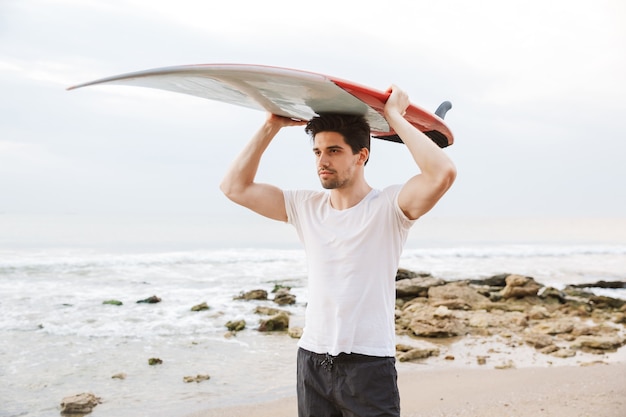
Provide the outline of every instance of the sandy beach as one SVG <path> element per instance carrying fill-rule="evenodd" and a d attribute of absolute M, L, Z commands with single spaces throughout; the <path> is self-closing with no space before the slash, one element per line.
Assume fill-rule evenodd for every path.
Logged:
<path fill-rule="evenodd" d="M 461 416 L 466 417 L 562 417 L 626 417 L 626 362 L 608 364 L 600 363 L 583 366 L 568 366 L 510 369 L 469 369 L 441 370 L 431 369 L 400 373 L 399 378 L 403 417 Z M 198 413 L 183 415 L 187 417 L 293 417 L 297 415 L 295 398 L 287 398 L 266 403 L 227 408 L 211 409 Z"/>

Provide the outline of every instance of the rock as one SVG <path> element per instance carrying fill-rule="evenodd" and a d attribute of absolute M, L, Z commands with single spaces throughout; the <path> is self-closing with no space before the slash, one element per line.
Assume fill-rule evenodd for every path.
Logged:
<path fill-rule="evenodd" d="M 409 270 L 401 268 L 398 268 L 396 276 L 395 281 L 420 277 L 430 277 L 431 275 L 430 273 L 424 272 L 416 272 Z"/>
<path fill-rule="evenodd" d="M 563 305 L 567 300 L 567 296 L 564 292 L 559 290 L 552 287 L 544 287 L 537 293 L 541 298 L 545 300 L 554 300 Z"/>
<path fill-rule="evenodd" d="M 578 288 L 596 288 L 615 289 L 619 289 L 626 288 L 626 281 L 607 281 L 601 280 L 594 283 L 590 283 L 582 284 L 571 285 L 571 287 Z"/>
<path fill-rule="evenodd" d="M 506 277 L 511 274 L 499 274 L 485 279 L 480 279 L 470 280 L 469 283 L 473 285 L 485 286 L 494 287 L 504 287 L 506 284 Z"/>
<path fill-rule="evenodd" d="M 546 307 L 545 306 L 535 305 L 536 306 L 532 306 L 528 314 L 528 318 L 532 320 L 537 320 L 546 319 L 550 317 L 550 315 Z"/>
<path fill-rule="evenodd" d="M 301 338 L 303 332 L 303 328 L 301 327 L 293 326 L 295 327 L 290 327 L 288 330 L 288 335 L 292 338 L 298 339 Z"/>
<path fill-rule="evenodd" d="M 273 301 L 278 304 L 281 305 L 288 305 L 295 304 L 296 302 L 296 296 L 290 293 L 288 289 L 281 288 L 283 289 L 278 290 L 275 295 Z"/>
<path fill-rule="evenodd" d="M 445 284 L 444 280 L 430 276 L 418 276 L 418 277 L 403 279 L 396 281 L 396 298 L 411 297 L 426 297 L 428 294 L 429 288 Z"/>
<path fill-rule="evenodd" d="M 192 376 L 187 376 L 183 377 L 183 381 L 186 383 L 190 383 L 194 382 L 199 383 L 210 379 L 210 377 L 207 373 L 203 375 L 199 374 L 200 375 Z"/>
<path fill-rule="evenodd" d="M 488 356 L 477 356 L 477 364 L 480 365 L 485 365 L 487 362 Z"/>
<path fill-rule="evenodd" d="M 152 296 L 142 300 L 139 300 L 135 303 L 145 303 L 152 304 L 161 302 L 161 298 L 160 298 L 155 295 Z"/>
<path fill-rule="evenodd" d="M 568 318 L 564 318 L 564 319 L 544 321 L 534 326 L 533 326 L 531 330 L 538 333 L 542 333 L 552 335 L 567 333 L 571 333 L 575 328 L 575 324 L 572 320 Z"/>
<path fill-rule="evenodd" d="M 603 324 L 599 325 L 591 325 L 583 324 L 577 326 L 573 329 L 572 334 L 577 337 L 584 335 L 594 336 L 609 335 L 614 335 L 619 330 L 615 327 Z"/>
<path fill-rule="evenodd" d="M 571 348 L 591 353 L 604 353 L 608 351 L 615 351 L 626 343 L 625 338 L 618 336 L 586 336 L 584 335 L 579 337 L 572 343 Z"/>
<path fill-rule="evenodd" d="M 269 319 L 260 320 L 260 324 L 258 330 L 263 332 L 270 331 L 284 331 L 288 330 L 289 326 L 289 317 L 286 313 L 282 312 L 268 318 Z"/>
<path fill-rule="evenodd" d="M 148 363 L 151 366 L 162 364 L 164 362 L 159 358 L 149 358 Z"/>
<path fill-rule="evenodd" d="M 617 324 L 626 324 L 626 314 L 621 312 L 617 313 L 615 313 L 612 317 L 612 321 Z"/>
<path fill-rule="evenodd" d="M 260 289 L 255 289 L 257 290 L 252 290 L 247 292 L 243 292 L 241 293 L 236 297 L 233 299 L 242 300 L 267 300 L 268 293 L 264 290 Z"/>
<path fill-rule="evenodd" d="M 254 313 L 262 315 L 275 315 L 281 313 L 290 314 L 289 312 L 276 308 L 264 306 L 257 306 L 254 311 Z"/>
<path fill-rule="evenodd" d="M 397 294 L 404 297 L 396 299 L 395 322 L 397 335 L 437 338 L 469 335 L 478 336 L 497 336 L 508 339 L 509 347 L 518 346 L 520 341 L 536 348 L 538 352 L 558 358 L 568 358 L 576 355 L 580 350 L 596 353 L 613 352 L 626 344 L 626 300 L 594 295 L 579 288 L 568 287 L 562 291 L 549 287 L 545 287 L 530 277 L 512 274 L 500 275 L 484 280 L 442 282 L 430 276 L 413 274 L 408 271 L 397 275 L 404 278 L 396 282 Z M 426 357 L 427 353 L 416 351 L 404 356 L 402 360 L 413 360 Z M 514 366 L 511 362 L 497 366 L 501 369 Z M 399 350 L 398 357 L 409 352 Z M 502 300 L 494 303 L 495 296 L 499 296 Z"/>
<path fill-rule="evenodd" d="M 101 398 L 96 396 L 92 393 L 83 393 L 71 396 L 63 398 L 61 405 L 61 414 L 67 415 L 76 414 L 86 414 L 91 413 L 94 407 L 102 403 Z"/>
<path fill-rule="evenodd" d="M 115 374 L 110 378 L 114 379 L 118 379 L 122 380 L 126 379 L 127 375 L 127 374 L 122 372 L 120 373 Z"/>
<path fill-rule="evenodd" d="M 554 353 L 560 349 L 559 347 L 553 344 L 540 349 L 539 350 L 540 353 L 546 354 L 550 354 Z"/>
<path fill-rule="evenodd" d="M 608 308 L 620 310 L 626 304 L 626 300 L 619 299 L 605 296 L 592 295 L 589 300 L 591 304 L 594 308 L 600 308 L 604 309 Z"/>
<path fill-rule="evenodd" d="M 412 316 L 408 327 L 412 332 L 416 336 L 435 338 L 450 337 L 457 336 L 463 334 L 465 328 L 461 321 L 453 316 L 444 317 L 444 318 L 435 317 L 434 310 L 430 309 L 431 310 L 424 310 Z"/>
<path fill-rule="evenodd" d="M 486 304 L 490 303 L 489 299 L 479 293 L 476 288 L 470 287 L 467 282 L 452 282 L 444 285 L 429 287 L 428 294 L 429 303 L 435 306 L 445 306 L 452 309 L 461 309 L 465 310 L 481 308 Z"/>
<path fill-rule="evenodd" d="M 552 356 L 559 358 L 568 358 L 576 356 L 576 351 L 566 348 L 565 349 L 561 348 L 549 354 Z"/>
<path fill-rule="evenodd" d="M 444 318 L 448 318 L 453 317 L 453 315 L 449 309 L 447 307 L 443 306 L 438 306 L 434 312 L 433 313 L 433 317 L 442 319 Z"/>
<path fill-rule="evenodd" d="M 523 339 L 525 343 L 537 349 L 542 349 L 554 345 L 554 339 L 550 335 L 542 333 L 528 332 L 523 335 Z"/>
<path fill-rule="evenodd" d="M 594 295 L 592 292 L 583 290 L 575 287 L 571 285 L 567 285 L 563 290 L 563 293 L 567 295 L 565 296 L 580 298 L 584 299 L 588 299 Z"/>
<path fill-rule="evenodd" d="M 515 298 L 520 298 L 537 295 L 541 287 L 533 278 L 514 274 L 513 274 L 506 277 L 506 285 L 501 294 L 504 299 Z"/>
<path fill-rule="evenodd" d="M 233 321 L 228 321 L 225 325 L 228 330 L 232 332 L 237 332 L 245 329 L 246 325 L 246 324 L 245 320 L 237 320 Z"/>
<path fill-rule="evenodd" d="M 120 306 L 124 304 L 122 302 L 118 300 L 112 299 L 113 300 L 109 300 L 103 301 L 102 305 L 111 305 Z"/>
<path fill-rule="evenodd" d="M 396 347 L 397 355 L 397 359 L 401 362 L 423 359 L 433 356 L 439 356 L 440 352 L 439 347 L 431 343 L 421 341 L 417 345 L 397 344 Z"/>
<path fill-rule="evenodd" d="M 203 303 L 196 305 L 191 308 L 192 309 L 190 310 L 195 312 L 209 310 L 210 308 L 205 301 Z"/>

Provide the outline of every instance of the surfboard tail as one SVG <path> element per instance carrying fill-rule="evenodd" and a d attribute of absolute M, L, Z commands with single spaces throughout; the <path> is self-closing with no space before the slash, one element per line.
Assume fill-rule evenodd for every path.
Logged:
<path fill-rule="evenodd" d="M 436 130 L 432 130 L 428 131 L 424 131 L 423 133 L 436 143 L 440 148 L 444 148 L 452 144 L 448 137 L 443 133 Z M 443 120 L 448 112 L 452 107 L 452 103 L 449 101 L 445 101 L 440 104 L 434 114 Z M 376 135 L 372 137 L 380 139 L 398 143 L 403 143 L 402 139 L 396 133 L 391 135 Z"/>

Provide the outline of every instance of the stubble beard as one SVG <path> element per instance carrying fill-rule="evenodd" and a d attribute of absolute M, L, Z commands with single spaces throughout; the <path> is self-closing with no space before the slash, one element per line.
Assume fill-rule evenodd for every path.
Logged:
<path fill-rule="evenodd" d="M 320 178 L 320 181 L 323 188 L 328 190 L 337 189 L 343 188 L 345 186 L 349 183 L 349 179 L 345 178 L 330 178 L 325 180 Z"/>

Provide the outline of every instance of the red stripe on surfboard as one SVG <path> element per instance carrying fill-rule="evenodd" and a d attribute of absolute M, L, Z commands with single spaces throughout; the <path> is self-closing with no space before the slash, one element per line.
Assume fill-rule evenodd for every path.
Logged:
<path fill-rule="evenodd" d="M 435 130 L 446 136 L 449 146 L 453 143 L 454 139 L 452 133 L 439 117 L 417 106 L 411 104 L 407 109 L 405 117 L 410 123 L 423 132 Z M 331 81 L 384 116 L 384 106 L 389 96 L 389 93 L 383 92 L 340 79 L 330 78 Z M 379 136 L 390 136 L 396 133 L 394 131 L 386 132 L 373 132 L 372 133 Z"/>

